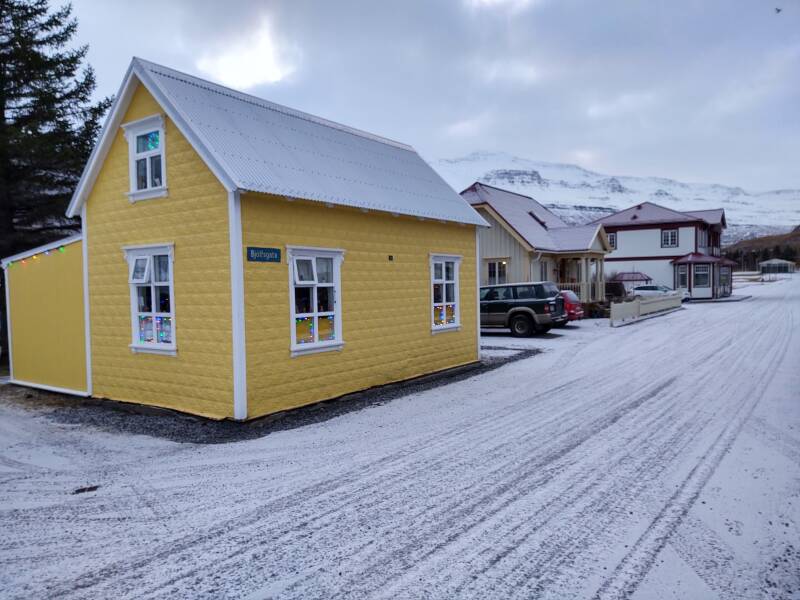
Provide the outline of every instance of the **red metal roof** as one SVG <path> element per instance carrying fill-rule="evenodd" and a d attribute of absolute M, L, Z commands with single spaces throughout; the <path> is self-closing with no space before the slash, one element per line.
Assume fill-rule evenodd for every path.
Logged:
<path fill-rule="evenodd" d="M 689 253 L 672 261 L 672 264 L 710 264 L 708 263 L 720 264 L 728 266 L 736 266 L 736 262 L 726 258 L 719 257 L 697 253 Z"/>

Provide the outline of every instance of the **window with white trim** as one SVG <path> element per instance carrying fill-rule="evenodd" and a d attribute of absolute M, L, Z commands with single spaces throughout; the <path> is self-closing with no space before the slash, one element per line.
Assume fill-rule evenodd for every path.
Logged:
<path fill-rule="evenodd" d="M 164 119 L 160 114 L 122 125 L 125 132 L 129 147 L 130 190 L 128 196 L 132 201 L 162 196 L 166 195 L 166 183 L 164 124 Z"/>
<path fill-rule="evenodd" d="M 678 246 L 678 229 L 670 229 L 668 230 L 661 230 L 661 246 L 664 248 L 673 248 Z"/>
<path fill-rule="evenodd" d="M 460 327 L 459 281 L 460 257 L 452 256 L 431 256 L 432 316 L 432 330 L 440 330 Z"/>
<path fill-rule="evenodd" d="M 488 278 L 488 285 L 502 284 L 507 282 L 507 260 L 503 259 L 504 260 L 492 260 L 487 262 Z"/>
<path fill-rule="evenodd" d="M 171 246 L 142 246 L 125 249 L 128 266 L 131 303 L 132 335 L 131 348 L 136 351 L 173 352 L 175 348 L 174 288 L 173 275 L 173 254 Z"/>
<path fill-rule="evenodd" d="M 698 264 L 694 266 L 694 272 L 693 283 L 694 287 L 710 287 L 710 269 L 709 265 Z"/>
<path fill-rule="evenodd" d="M 287 253 L 289 261 L 290 293 L 291 351 L 300 353 L 314 350 L 340 347 L 343 343 L 341 327 L 340 275 L 343 252 L 339 250 L 313 249 L 289 249 Z"/>
<path fill-rule="evenodd" d="M 688 288 L 688 269 L 687 265 L 683 264 L 684 265 L 678 265 L 677 274 L 677 288 L 681 288 L 685 289 Z"/>
<path fill-rule="evenodd" d="M 616 232 L 611 232 L 607 234 L 607 236 L 610 248 L 613 250 L 617 249 L 617 236 Z"/>

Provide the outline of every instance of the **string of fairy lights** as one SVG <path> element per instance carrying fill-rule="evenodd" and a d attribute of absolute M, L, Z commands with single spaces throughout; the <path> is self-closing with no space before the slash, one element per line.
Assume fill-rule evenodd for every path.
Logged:
<path fill-rule="evenodd" d="M 12 261 L 8 263 L 7 267 L 12 268 L 19 264 L 24 266 L 33 261 L 38 261 L 42 255 L 49 256 L 55 252 L 61 253 L 65 253 L 66 249 L 64 245 L 56 247 L 58 248 L 44 250 L 44 251 L 22 259 L 16 261 Z"/>

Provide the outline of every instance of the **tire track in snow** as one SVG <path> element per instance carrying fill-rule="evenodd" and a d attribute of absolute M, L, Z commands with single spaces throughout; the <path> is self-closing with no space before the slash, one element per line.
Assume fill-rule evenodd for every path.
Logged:
<path fill-rule="evenodd" d="M 645 389 L 655 374 L 659 383 L 690 367 L 698 372 L 680 376 L 679 388 L 690 388 L 714 376 L 698 359 L 720 352 L 731 358 L 730 369 L 750 373 L 745 360 L 761 363 L 764 338 L 753 331 L 746 347 L 730 332 L 718 340 L 731 346 L 728 350 L 706 345 L 707 331 L 686 332 L 702 319 L 694 318 L 687 324 L 668 328 L 659 339 L 646 339 L 655 328 L 636 328 L 612 338 L 619 347 L 642 340 L 640 356 L 601 359 L 608 372 L 624 365 L 633 372 L 625 385 L 606 374 L 593 380 L 584 361 L 597 360 L 596 349 L 614 353 L 614 343 L 585 346 L 572 357 L 582 376 L 565 383 L 560 372 L 544 395 L 532 394 L 523 383 L 505 383 L 496 390 L 477 391 L 488 403 L 503 397 L 496 410 L 480 410 L 480 418 L 458 420 L 455 425 L 399 435 L 353 465 L 326 465 L 318 477 L 301 477 L 306 460 L 296 469 L 275 465 L 260 467 L 271 445 L 240 445 L 222 461 L 220 449 L 169 465 L 122 467 L 109 478 L 149 477 L 170 510 L 183 507 L 213 514 L 215 501 L 229 503 L 227 517 L 191 531 L 191 520 L 185 520 L 177 536 L 159 536 L 161 541 L 97 560 L 106 569 L 82 569 L 74 575 L 109 576 L 79 591 L 72 588 L 75 579 L 48 578 L 49 589 L 79 596 L 205 596 L 225 591 L 235 595 L 261 591 L 288 597 L 369 596 L 391 588 L 406 596 L 441 595 L 450 590 L 468 590 L 479 596 L 497 596 L 498 589 L 529 596 L 534 589 L 557 598 L 581 572 L 580 564 L 594 559 L 604 543 L 627 529 L 626 509 L 662 482 L 666 473 L 706 443 L 702 432 L 722 429 L 746 389 L 721 388 L 718 398 L 703 397 L 704 405 L 688 394 L 662 394 L 629 411 L 570 450 L 557 453 Z M 62 513 L 54 502 L 54 526 L 64 517 L 98 519 L 117 499 L 133 502 L 132 494 L 115 493 L 100 502 L 87 501 Z M 484 579 L 471 580 L 471 568 L 480 569 L 501 551 L 510 531 L 520 540 L 516 547 L 486 568 Z M 685 357 L 676 349 L 650 356 L 660 345 L 704 343 L 702 350 Z M 226 469 L 254 469 L 240 479 L 215 481 Z M 714 319 L 715 329 L 734 324 L 744 311 Z M 259 476 L 301 478 L 302 484 L 257 480 Z M 131 503 L 132 529 L 148 522 Z M 345 457 L 347 448 L 361 446 L 336 439 L 337 456 Z M 291 447 L 268 455 L 276 460 L 291 460 Z M 314 429 L 325 439 L 341 422 Z M 541 587 L 530 578 L 531 567 L 541 570 Z M 401 573 L 410 568 L 425 578 L 423 583 Z M 523 379 L 523 369 L 507 369 L 508 377 Z M 336 576 L 337 566 L 350 558 L 343 577 Z M 195 480 L 204 482 L 204 490 L 191 490 Z M 540 525 L 526 538 L 530 526 L 535 517 Z M 33 510 L 24 514 L 45 517 L 45 511 Z M 492 590 L 489 578 L 500 584 Z"/>
<path fill-rule="evenodd" d="M 299 518 L 303 531 L 290 531 L 290 535 L 310 535 L 308 531 L 308 525 L 321 520 L 320 518 L 314 518 L 310 515 L 305 515 L 298 517 L 290 517 L 289 520 L 296 523 Z M 465 500 L 454 505 L 448 504 L 440 507 L 440 510 L 445 513 L 458 509 Z M 204 568 L 201 564 L 197 569 L 194 569 L 181 575 L 181 577 L 186 578 L 194 576 L 196 572 L 200 571 Z M 234 545 L 235 550 L 224 558 L 228 560 L 236 557 L 242 550 Z M 328 510 L 322 512 L 326 517 L 334 513 L 339 519 L 341 515 L 339 511 Z M 548 457 L 537 457 L 531 460 L 538 464 L 544 464 Z M 354 498 L 348 496 L 341 504 L 349 506 L 353 503 Z M 353 508 L 363 510 L 370 507 L 359 504 Z M 384 503 L 392 504 L 392 497 L 384 498 Z M 312 515 L 318 510 L 322 510 L 318 505 L 315 510 L 310 511 Z M 172 580 L 164 585 L 176 583 Z M 505 471 L 505 467 L 500 467 L 499 470 Z M 286 541 L 282 537 L 279 541 Z M 535 436 L 535 432 L 529 435 Z M 517 462 L 515 458 L 511 462 Z M 278 540 L 271 538 L 273 542 Z"/>
<path fill-rule="evenodd" d="M 317 574 L 312 574 L 314 573 L 310 574 L 310 577 L 314 576 Z"/>
<path fill-rule="evenodd" d="M 760 579 L 758 569 L 738 558 L 732 548 L 727 544 L 709 527 L 702 520 L 686 515 L 669 540 L 669 544 L 679 556 L 706 584 L 709 588 L 717 593 L 720 598 L 746 598 L 755 596 L 758 586 L 755 582 Z"/>
<path fill-rule="evenodd" d="M 768 380 L 777 368 L 790 338 L 791 327 L 784 330 L 777 328 L 781 335 L 778 341 L 768 340 L 761 363 L 769 368 L 756 370 L 755 382 L 749 386 L 749 397 L 745 396 L 743 400 L 733 413 L 731 420 L 661 510 L 652 523 L 617 567 L 612 575 L 596 592 L 594 600 L 603 600 L 609 598 L 627 598 L 634 592 L 649 570 L 658 554 L 668 541 L 739 434 L 760 400 Z M 763 329 L 758 337 L 763 342 L 765 335 Z"/>
<path fill-rule="evenodd" d="M 174 551 L 176 549 L 174 547 L 170 550 Z M 562 385 L 561 387 L 563 387 Z"/>

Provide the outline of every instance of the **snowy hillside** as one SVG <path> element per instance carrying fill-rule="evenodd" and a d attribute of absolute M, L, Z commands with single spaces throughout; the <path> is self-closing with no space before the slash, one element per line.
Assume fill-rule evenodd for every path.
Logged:
<path fill-rule="evenodd" d="M 749 192 L 740 188 L 714 184 L 685 183 L 665 178 L 612 176 L 596 173 L 574 165 L 534 161 L 503 153 L 476 152 L 464 157 L 434 161 L 432 165 L 451 186 L 460 191 L 476 180 L 529 195 L 540 201 L 569 223 L 583 223 L 643 201 L 651 201 L 679 211 L 725 208 L 729 227 L 722 241 L 726 244 L 756 236 L 784 233 L 800 223 L 800 190 L 781 190 L 758 193 Z"/>

